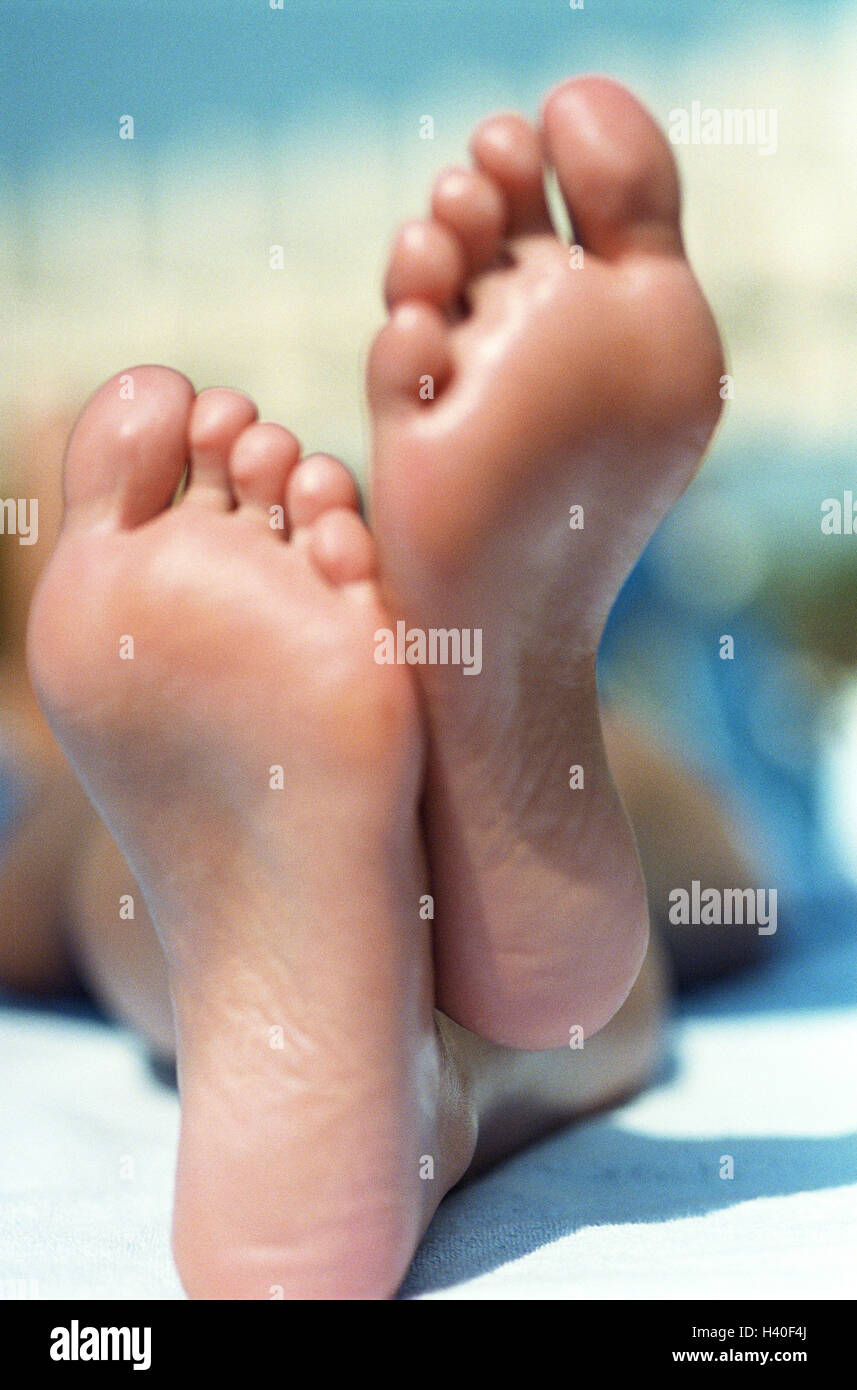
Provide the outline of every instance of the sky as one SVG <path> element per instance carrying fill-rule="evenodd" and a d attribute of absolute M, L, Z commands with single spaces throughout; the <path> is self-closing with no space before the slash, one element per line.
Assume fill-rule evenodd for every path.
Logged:
<path fill-rule="evenodd" d="M 227 381 L 257 394 L 262 411 L 287 420 L 311 446 L 340 450 L 361 470 L 366 448 L 361 376 L 368 344 L 381 319 L 380 285 L 387 248 L 397 223 L 422 211 L 435 172 L 466 157 L 468 131 L 487 111 L 512 106 L 535 114 L 543 90 L 571 73 L 600 68 L 629 83 L 666 127 L 671 109 L 693 103 L 778 110 L 778 149 L 770 159 L 749 148 L 677 148 L 685 189 L 687 244 L 725 333 L 737 391 L 705 477 L 743 477 L 770 464 L 800 471 L 848 455 L 857 426 L 853 285 L 857 282 L 857 83 L 857 4 L 834 0 L 585 0 L 581 11 L 562 0 L 285 0 L 282 12 L 265 0 L 1 0 L 0 25 L 0 276 L 11 310 L 14 332 L 0 336 L 0 418 L 37 397 L 70 410 L 104 377 L 128 363 L 151 359 L 179 366 L 201 385 Z M 270 245 L 285 246 L 285 269 L 272 279 Z M 119 140 L 119 121 L 127 113 L 134 117 L 134 142 Z M 417 136 L 423 113 L 436 120 L 434 141 Z"/>
<path fill-rule="evenodd" d="M 583 10 L 572 10 L 567 0 L 284 0 L 281 12 L 264 0 L 3 0 L 0 32 L 3 80 L 0 86 L 1 168 L 19 176 L 87 141 L 96 149 L 112 134 L 117 113 L 132 111 L 149 154 L 155 155 L 182 129 L 215 116 L 259 131 L 310 118 L 344 122 L 350 103 L 396 106 L 430 98 L 437 85 L 478 70 L 509 101 L 529 92 L 531 75 L 603 68 L 618 72 L 679 65 L 683 54 L 715 49 L 732 34 L 803 31 L 809 38 L 846 6 L 831 0 L 716 0 L 584 0 Z"/>

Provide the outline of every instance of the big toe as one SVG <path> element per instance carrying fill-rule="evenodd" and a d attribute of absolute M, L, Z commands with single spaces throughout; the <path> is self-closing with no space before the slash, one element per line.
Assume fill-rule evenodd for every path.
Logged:
<path fill-rule="evenodd" d="M 75 425 L 66 450 L 64 484 L 67 524 L 95 524 L 126 528 L 141 524 L 168 506 L 182 477 L 186 462 L 188 418 L 194 398 L 193 386 L 182 374 L 160 366 L 138 366 L 109 379 L 90 399 Z"/>
<path fill-rule="evenodd" d="M 654 120 L 630 92 L 606 77 L 590 76 L 570 80 L 550 91 L 543 104 L 542 121 L 547 154 L 556 171 L 579 243 L 599 256 L 612 257 L 635 252 L 682 254 L 679 180 L 670 145 Z"/>

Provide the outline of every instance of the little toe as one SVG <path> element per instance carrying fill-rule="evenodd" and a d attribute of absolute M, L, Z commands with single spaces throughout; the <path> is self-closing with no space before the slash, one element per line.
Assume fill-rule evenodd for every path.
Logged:
<path fill-rule="evenodd" d="M 503 113 L 488 118 L 477 127 L 471 142 L 473 156 L 479 169 L 502 189 L 509 209 L 507 231 L 509 237 L 552 232 L 553 228 L 544 188 L 544 162 L 540 134 L 526 119 L 515 113 Z"/>
<path fill-rule="evenodd" d="M 256 405 L 243 393 L 224 388 L 209 388 L 198 395 L 192 409 L 188 433 L 190 458 L 190 471 L 185 501 L 222 511 L 229 510 L 233 504 L 229 467 L 230 455 L 240 433 L 257 419 Z"/>
<path fill-rule="evenodd" d="M 268 510 L 273 507 L 281 507 L 288 478 L 298 461 L 300 454 L 300 443 L 294 435 L 279 424 L 266 421 L 252 423 L 242 431 L 233 447 L 229 463 L 232 492 L 239 506 Z"/>
<path fill-rule="evenodd" d="M 436 398 L 451 377 L 452 365 L 448 325 L 436 307 L 417 301 L 409 301 L 397 307 L 373 344 L 368 366 L 368 392 L 371 406 L 381 410 L 398 406 L 409 406 Z"/>
<path fill-rule="evenodd" d="M 329 583 L 338 586 L 365 581 L 374 578 L 377 573 L 377 557 L 375 543 L 366 525 L 354 511 L 340 508 L 336 508 L 325 512 L 316 520 L 307 533 L 307 545 L 310 556 L 317 569 Z"/>
<path fill-rule="evenodd" d="M 406 224 L 399 230 L 392 251 L 385 281 L 385 300 L 391 308 L 405 300 L 425 300 L 444 310 L 458 300 L 463 287 L 467 266 L 462 245 L 452 230 L 433 220 L 415 220 Z"/>
<path fill-rule="evenodd" d="M 290 475 L 286 489 L 287 509 L 290 524 L 293 530 L 311 526 L 324 512 L 334 509 L 349 510 L 357 514 L 359 510 L 359 495 L 354 479 L 343 463 L 329 455 L 318 453 L 304 457 Z"/>
<path fill-rule="evenodd" d="M 609 78 L 590 76 L 566 81 L 549 93 L 543 105 L 542 120 L 547 153 L 554 167 L 580 243 L 589 250 L 608 258 L 636 251 L 683 255 L 680 227 L 680 190 L 676 167 L 669 144 L 651 116 L 630 92 Z"/>
<path fill-rule="evenodd" d="M 186 463 L 188 418 L 194 398 L 193 386 L 183 375 L 161 366 L 138 366 L 109 379 L 88 402 L 73 429 L 66 451 L 64 470 L 65 524 L 108 524 L 124 528 L 136 527 L 168 507 L 181 479 Z"/>
<path fill-rule="evenodd" d="M 506 227 L 508 210 L 504 195 L 494 180 L 475 170 L 452 168 L 439 175 L 434 186 L 431 205 L 434 217 L 453 231 L 463 246 L 468 259 L 469 272 L 476 274 L 487 268 L 497 259 Z"/>

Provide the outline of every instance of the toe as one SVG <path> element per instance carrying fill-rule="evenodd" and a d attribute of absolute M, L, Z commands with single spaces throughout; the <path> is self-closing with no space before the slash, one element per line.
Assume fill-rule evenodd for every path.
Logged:
<path fill-rule="evenodd" d="M 292 433 L 278 424 L 266 421 L 250 424 L 239 436 L 232 450 L 229 467 L 232 492 L 238 505 L 267 511 L 273 507 L 281 507 L 289 475 L 297 463 L 300 455 L 300 443 Z"/>
<path fill-rule="evenodd" d="M 309 529 L 307 543 L 310 556 L 317 569 L 328 582 L 337 586 L 364 581 L 376 577 L 377 561 L 375 544 L 366 525 L 354 511 L 337 508 L 322 514 Z"/>
<path fill-rule="evenodd" d="M 556 171 L 579 242 L 599 256 L 612 257 L 636 251 L 682 255 L 679 181 L 670 146 L 651 116 L 625 88 L 607 78 L 592 76 L 566 81 L 547 95 L 542 116 L 547 154 Z"/>
<path fill-rule="evenodd" d="M 471 142 L 473 156 L 480 170 L 497 184 L 505 196 L 508 208 L 507 235 L 512 236 L 553 231 L 544 188 L 544 163 L 540 136 L 534 127 L 520 115 L 509 113 L 489 117 L 477 127 Z"/>
<path fill-rule="evenodd" d="M 452 369 L 448 326 L 438 309 L 423 303 L 412 301 L 397 307 L 375 340 L 370 356 L 368 374 L 368 389 L 371 406 L 377 409 L 392 408 L 398 405 L 410 405 L 434 399 L 448 382 Z"/>
<path fill-rule="evenodd" d="M 432 211 L 435 218 L 454 232 L 466 252 L 469 272 L 477 273 L 487 268 L 497 259 L 506 226 L 508 211 L 504 196 L 497 183 L 485 175 L 474 170 L 450 169 L 441 174 L 435 184 L 432 196 Z"/>
<path fill-rule="evenodd" d="M 288 516 L 292 530 L 310 526 L 325 512 L 332 509 L 350 510 L 356 514 L 359 510 L 359 497 L 356 485 L 349 471 L 339 460 L 324 454 L 314 454 L 304 458 L 290 475 L 286 491 Z"/>
<path fill-rule="evenodd" d="M 160 366 L 140 366 L 119 374 L 103 385 L 85 407 L 73 431 L 66 452 L 64 476 L 66 518 L 69 523 L 98 521 L 131 528 L 149 519 L 168 506 L 180 482 L 186 463 L 188 417 L 194 400 L 193 385 L 181 374 Z"/>
<path fill-rule="evenodd" d="M 408 223 L 400 229 L 394 244 L 385 281 L 386 304 L 391 308 L 405 300 L 417 299 L 427 301 L 442 309 L 450 307 L 461 295 L 467 267 L 461 243 L 452 230 L 433 220 L 419 220 Z"/>
<path fill-rule="evenodd" d="M 243 393 L 223 388 L 211 388 L 200 393 L 194 402 L 189 427 L 190 474 L 185 500 L 217 510 L 229 510 L 233 501 L 230 483 L 229 463 L 232 450 L 241 432 L 257 419 L 256 405 Z"/>

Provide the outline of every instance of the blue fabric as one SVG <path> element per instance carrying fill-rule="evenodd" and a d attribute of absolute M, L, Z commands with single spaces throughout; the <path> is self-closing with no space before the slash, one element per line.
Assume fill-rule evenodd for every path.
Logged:
<path fill-rule="evenodd" d="M 10 833 L 13 823 L 21 808 L 23 797 L 23 789 L 20 779 L 0 755 L 0 856 L 2 856 L 4 845 Z"/>
<path fill-rule="evenodd" d="M 635 688 L 626 673 L 644 687 L 647 702 L 656 708 L 664 734 L 686 750 L 754 829 L 770 881 L 788 896 L 803 898 L 844 887 L 830 848 L 820 810 L 816 777 L 822 738 L 817 692 L 806 685 L 790 652 L 751 611 L 708 616 L 686 605 L 664 580 L 657 563 L 657 536 L 625 585 L 612 611 L 598 662 L 601 687 L 618 700 L 635 699 Z M 732 660 L 720 659 L 720 636 L 726 631 L 734 638 L 735 654 Z"/>

